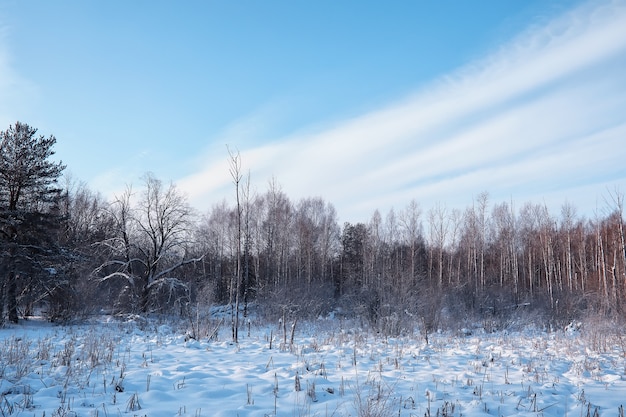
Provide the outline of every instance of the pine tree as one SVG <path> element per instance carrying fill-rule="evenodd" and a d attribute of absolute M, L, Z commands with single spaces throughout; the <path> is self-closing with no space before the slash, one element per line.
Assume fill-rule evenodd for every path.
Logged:
<path fill-rule="evenodd" d="M 60 223 L 59 204 L 63 194 L 56 183 L 65 167 L 61 162 L 53 162 L 49 160 L 54 154 L 53 147 L 57 141 L 54 136 L 36 136 L 37 130 L 24 123 L 17 122 L 0 133 L 0 322 L 4 320 L 6 306 L 8 318 L 11 322 L 18 322 L 18 294 L 24 295 L 26 301 L 35 299 L 33 292 L 39 290 L 43 294 L 50 293 L 54 286 L 51 282 L 57 279 L 56 257 L 60 252 L 57 243 Z"/>

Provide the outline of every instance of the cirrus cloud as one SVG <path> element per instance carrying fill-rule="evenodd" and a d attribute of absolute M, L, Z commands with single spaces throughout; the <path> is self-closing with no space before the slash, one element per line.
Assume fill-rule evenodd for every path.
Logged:
<path fill-rule="evenodd" d="M 484 189 L 496 200 L 537 201 L 556 205 L 569 201 L 589 214 L 607 187 L 626 185 L 626 170 L 622 168 L 626 155 L 626 60 L 626 5 L 622 0 L 584 4 L 550 21 L 530 28 L 483 58 L 439 79 L 408 97 L 371 112 L 315 130 L 289 134 L 270 142 L 240 149 L 244 168 L 249 170 L 255 184 L 275 177 L 291 198 L 321 196 L 336 206 L 341 217 L 350 221 L 365 221 L 377 209 L 402 208 L 413 198 L 427 207 L 439 202 L 465 208 Z M 195 204 L 206 207 L 208 203 L 232 195 L 226 150 L 212 149 L 197 172 L 177 181 Z M 232 128 L 254 134 L 254 126 L 245 125 Z M 223 135 L 222 143 L 231 143 L 229 135 Z"/>

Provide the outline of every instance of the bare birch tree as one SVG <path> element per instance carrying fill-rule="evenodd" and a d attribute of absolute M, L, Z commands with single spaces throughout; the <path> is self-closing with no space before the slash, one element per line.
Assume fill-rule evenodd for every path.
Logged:
<path fill-rule="evenodd" d="M 230 298 L 229 303 L 231 307 L 231 330 L 233 342 L 238 344 L 239 312 L 240 293 L 241 283 L 241 267 L 242 233 L 242 207 L 240 195 L 241 191 L 240 189 L 242 177 L 241 170 L 241 157 L 239 152 L 234 152 L 228 149 L 230 166 L 229 171 L 235 188 L 236 206 L 236 268 L 231 281 L 230 290 Z"/>

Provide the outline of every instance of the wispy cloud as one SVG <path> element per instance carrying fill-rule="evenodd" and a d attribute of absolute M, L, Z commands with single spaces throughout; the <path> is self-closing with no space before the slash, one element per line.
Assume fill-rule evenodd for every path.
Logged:
<path fill-rule="evenodd" d="M 402 208 L 413 198 L 427 207 L 439 202 L 465 208 L 480 191 L 487 190 L 496 201 L 512 199 L 521 203 L 528 200 L 572 202 L 584 211 L 591 209 L 607 184 L 626 186 L 626 145 L 626 2 L 620 1 L 587 3 L 549 22 L 531 27 L 484 58 L 435 81 L 410 97 L 389 106 L 311 133 L 290 135 L 274 142 L 240 150 L 245 169 L 250 169 L 255 184 L 276 177 L 287 194 L 293 198 L 319 195 L 336 205 L 342 219 L 353 221 L 367 219 L 375 209 Z M 231 194 L 226 153 L 222 150 L 224 157 L 205 160 L 205 169 L 178 182 L 196 204 L 203 205 Z"/>

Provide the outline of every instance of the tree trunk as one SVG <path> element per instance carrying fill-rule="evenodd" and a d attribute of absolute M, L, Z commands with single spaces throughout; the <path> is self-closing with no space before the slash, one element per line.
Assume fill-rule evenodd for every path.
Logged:
<path fill-rule="evenodd" d="M 0 325 L 1 327 L 4 323 L 5 315 L 4 317 L 5 310 L 4 312 L 5 306 L 5 291 L 6 283 L 4 278 L 0 284 Z"/>
<path fill-rule="evenodd" d="M 17 324 L 18 322 L 18 314 L 17 291 L 17 274 L 11 270 L 7 277 L 7 308 L 8 318 L 9 322 Z"/>

